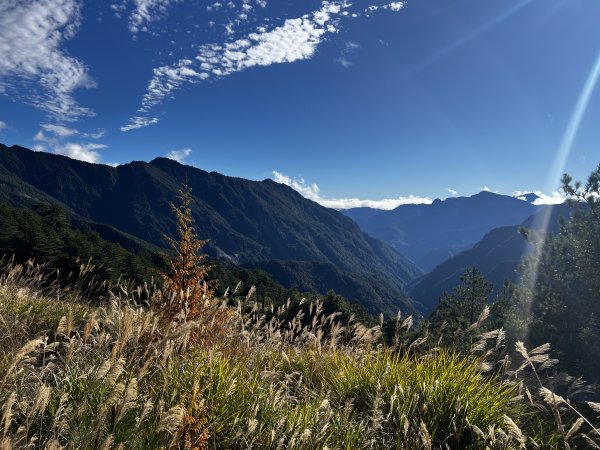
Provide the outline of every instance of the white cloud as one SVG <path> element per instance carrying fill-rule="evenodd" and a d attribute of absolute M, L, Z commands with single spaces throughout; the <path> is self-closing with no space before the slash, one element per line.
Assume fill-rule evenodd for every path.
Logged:
<path fill-rule="evenodd" d="M 98 139 L 102 138 L 106 134 L 106 130 L 102 128 L 98 129 L 96 129 L 96 131 L 88 133 L 83 133 L 81 136 L 85 138 Z"/>
<path fill-rule="evenodd" d="M 342 56 L 336 59 L 335 62 L 342 66 L 342 67 L 347 68 L 351 67 L 353 64 L 351 61 L 346 58 Z"/>
<path fill-rule="evenodd" d="M 153 22 L 160 20 L 168 14 L 168 10 L 171 4 L 179 2 L 181 0 L 134 0 L 135 7 L 129 18 L 129 29 L 131 33 L 135 34 L 141 31 L 147 31 L 147 25 Z"/>
<path fill-rule="evenodd" d="M 1 121 L 0 122 L 0 131 L 1 131 L 7 128 L 7 124 L 5 122 Z"/>
<path fill-rule="evenodd" d="M 56 124 L 40 124 L 41 128 L 33 139 L 39 141 L 46 141 L 52 138 L 45 135 L 44 131 L 58 138 L 62 138 L 74 136 L 80 136 L 84 138 L 99 139 L 105 135 L 106 131 L 105 129 L 96 129 L 95 131 L 88 133 L 81 133 L 79 130 Z"/>
<path fill-rule="evenodd" d="M 354 42 L 346 42 L 341 52 L 341 56 L 335 59 L 335 62 L 341 65 L 342 67 L 347 68 L 351 67 L 354 64 L 349 60 L 348 56 L 360 47 L 360 45 Z"/>
<path fill-rule="evenodd" d="M 455 196 L 459 193 L 455 190 L 450 188 L 446 188 L 446 190 L 453 196 Z"/>
<path fill-rule="evenodd" d="M 349 41 L 345 43 L 344 48 L 344 52 L 350 52 L 359 49 L 361 46 L 357 43 L 350 41 Z"/>
<path fill-rule="evenodd" d="M 34 135 L 33 140 L 38 141 L 47 141 L 48 138 L 45 136 L 42 130 L 40 130 Z"/>
<path fill-rule="evenodd" d="M 124 126 L 120 127 L 121 132 L 125 132 L 141 128 L 158 123 L 159 119 L 155 117 L 153 118 L 146 117 L 140 116 L 135 116 L 130 118 L 129 122 Z"/>
<path fill-rule="evenodd" d="M 183 149 L 177 150 L 173 150 L 167 153 L 166 158 L 177 161 L 178 162 L 182 164 L 186 163 L 187 158 L 191 155 L 193 149 L 187 148 Z"/>
<path fill-rule="evenodd" d="M 374 12 L 381 9 L 384 10 L 388 10 L 396 12 L 400 11 L 405 5 L 405 2 L 391 2 L 391 3 L 380 6 L 376 5 L 372 5 L 368 6 L 365 10 L 366 13 Z"/>
<path fill-rule="evenodd" d="M 278 183 L 283 184 L 292 188 L 301 194 L 305 197 L 314 201 L 320 200 L 319 188 L 317 184 L 307 185 L 304 179 L 302 178 L 297 179 L 289 177 L 278 171 L 273 171 L 272 173 L 274 181 Z"/>
<path fill-rule="evenodd" d="M 392 11 L 397 12 L 401 10 L 404 7 L 405 3 L 403 2 L 393 2 L 388 4 L 383 7 L 384 9 L 388 9 Z"/>
<path fill-rule="evenodd" d="M 79 131 L 75 129 L 66 127 L 61 125 L 51 124 L 41 124 L 42 129 L 43 129 L 56 135 L 56 136 L 65 137 L 71 136 L 79 134 Z"/>
<path fill-rule="evenodd" d="M 46 147 L 47 145 L 53 153 L 92 163 L 99 163 L 101 159 L 101 155 L 96 151 L 107 147 L 106 145 L 97 143 L 77 143 L 68 141 L 64 142 L 65 137 L 72 137 L 81 134 L 76 130 L 58 125 L 42 124 L 43 131 L 39 130 L 33 138 L 34 141 L 41 142 L 33 147 L 33 151 L 48 151 Z M 44 134 L 43 129 L 51 134 Z"/>
<path fill-rule="evenodd" d="M 347 209 L 359 207 L 367 207 L 385 210 L 390 210 L 405 204 L 428 204 L 432 203 L 431 198 L 411 195 L 406 197 L 400 197 L 392 199 L 372 200 L 366 200 L 355 198 L 330 199 L 321 197 L 319 188 L 317 184 L 307 184 L 303 178 L 296 179 L 285 175 L 277 171 L 273 171 L 273 180 L 277 182 L 291 187 L 305 197 L 318 203 L 326 207 L 336 209 Z"/>
<path fill-rule="evenodd" d="M 172 65 L 159 67 L 154 69 L 152 78 L 147 87 L 147 91 L 142 100 L 142 105 L 138 112 L 144 114 L 186 83 L 196 83 L 213 78 L 224 77 L 257 66 L 269 66 L 273 64 L 290 63 L 311 58 L 326 34 L 338 32 L 336 16 L 345 8 L 351 6 L 344 2 L 331 2 L 325 1 L 320 9 L 296 19 L 288 19 L 280 26 L 270 30 L 262 29 L 243 38 L 224 44 L 208 44 L 200 46 L 197 54 L 193 59 L 185 58 Z M 120 128 L 124 131 L 156 123 L 143 116 L 137 116 L 130 119 L 130 124 Z"/>
<path fill-rule="evenodd" d="M 76 89 L 95 86 L 89 75 L 87 68 L 81 61 L 68 55 L 61 47 L 64 43 L 76 34 L 81 20 L 81 5 L 79 0 L 3 0 L 0 4 L 0 66 L 0 93 L 23 99 L 61 121 L 72 121 L 84 116 L 94 115 L 90 109 L 80 106 L 74 99 L 72 95 Z M 23 89 L 23 82 L 27 88 Z"/>
<path fill-rule="evenodd" d="M 125 13 L 126 9 L 127 9 L 125 4 L 119 4 L 115 3 L 110 5 L 110 9 L 114 12 L 115 17 L 120 19 L 121 18 L 123 13 Z"/>
<path fill-rule="evenodd" d="M 524 196 L 525 194 L 532 193 L 539 197 L 532 203 L 535 205 L 539 205 L 560 204 L 565 202 L 566 197 L 563 193 L 559 192 L 553 192 L 549 195 L 542 192 L 538 190 L 537 191 L 527 190 L 520 190 L 513 192 L 513 196 L 518 198 Z"/>
<path fill-rule="evenodd" d="M 105 145 L 99 144 L 80 144 L 68 142 L 67 144 L 55 148 L 54 153 L 90 163 L 99 163 L 101 158 L 99 153 L 94 150 L 96 150 L 107 147 Z"/>

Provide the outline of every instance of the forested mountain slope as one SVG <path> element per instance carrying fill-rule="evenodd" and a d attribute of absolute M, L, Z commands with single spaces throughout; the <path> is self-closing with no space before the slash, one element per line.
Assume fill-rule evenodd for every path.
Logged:
<path fill-rule="evenodd" d="M 347 290 L 341 294 L 361 301 L 373 311 L 380 310 L 392 315 L 397 308 L 411 309 L 410 302 L 403 290 L 404 285 L 422 273 L 414 264 L 384 243 L 363 233 L 354 222 L 340 213 L 306 199 L 289 187 L 268 180 L 253 181 L 225 176 L 214 172 L 210 173 L 163 158 L 158 158 L 149 163 L 137 161 L 116 167 L 87 163 L 52 154 L 35 152 L 16 146 L 0 146 L 0 169 L 11 178 L 10 190 L 4 182 L 1 195 L 13 203 L 53 199 L 68 207 L 77 215 L 97 223 L 106 224 L 158 246 L 164 246 L 164 235 L 173 233 L 175 223 L 168 204 L 176 199 L 178 188 L 185 182 L 192 188 L 195 200 L 192 213 L 201 236 L 210 240 L 209 251 L 215 256 L 240 264 L 258 264 L 275 260 L 303 262 L 310 278 L 319 278 L 322 265 L 329 265 L 332 273 L 338 271 L 346 275 L 357 274 L 368 287 L 359 299 L 352 283 L 337 283 Z M 386 298 L 382 297 L 380 285 L 385 286 Z M 304 287 L 315 283 L 307 279 Z M 27 198 L 19 193 L 28 190 Z M 377 274 L 372 281 L 364 281 Z"/>

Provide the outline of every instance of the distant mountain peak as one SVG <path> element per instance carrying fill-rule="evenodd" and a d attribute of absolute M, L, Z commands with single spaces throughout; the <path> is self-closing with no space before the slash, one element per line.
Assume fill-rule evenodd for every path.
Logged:
<path fill-rule="evenodd" d="M 384 211 L 372 215 L 355 213 L 351 211 L 347 214 L 354 219 L 364 231 L 388 243 L 399 252 L 411 259 L 425 271 L 431 270 L 450 256 L 471 247 L 493 229 L 498 227 L 518 225 L 537 210 L 538 206 L 514 197 L 484 190 L 472 196 L 449 197 L 444 200 L 435 199 L 431 205 L 403 205 L 391 211 Z"/>
<path fill-rule="evenodd" d="M 516 198 L 527 202 L 532 204 L 541 197 L 534 193 L 524 193 L 526 194 L 519 195 L 514 198 Z"/>
<path fill-rule="evenodd" d="M 473 195 L 473 197 L 498 197 L 503 195 L 496 192 L 493 192 L 489 190 L 485 190 L 485 189 L 478 193 Z"/>

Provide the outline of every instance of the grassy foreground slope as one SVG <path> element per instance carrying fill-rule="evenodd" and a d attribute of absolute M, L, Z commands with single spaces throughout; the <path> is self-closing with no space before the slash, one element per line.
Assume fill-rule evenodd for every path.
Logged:
<path fill-rule="evenodd" d="M 158 315 L 135 306 L 122 291 L 106 307 L 91 307 L 78 302 L 74 292 L 58 301 L 55 293 L 39 289 L 36 267 L 10 267 L 0 280 L 0 440 L 2 448 L 184 448 L 227 449 L 256 448 L 339 449 L 394 448 L 401 449 L 558 447 L 567 437 L 544 427 L 544 407 L 524 401 L 522 384 L 493 372 L 484 373 L 486 352 L 459 356 L 448 349 L 420 352 L 417 344 L 402 343 L 401 334 L 410 327 L 410 320 L 398 323 L 397 346 L 385 347 L 380 338 L 380 327 L 368 328 L 358 323 L 338 323 L 335 315 L 323 316 L 320 304 L 306 304 L 293 318 L 283 321 L 287 309 L 262 310 L 248 298 L 228 298 L 229 307 L 220 299 L 207 300 L 202 319 L 165 329 Z"/>

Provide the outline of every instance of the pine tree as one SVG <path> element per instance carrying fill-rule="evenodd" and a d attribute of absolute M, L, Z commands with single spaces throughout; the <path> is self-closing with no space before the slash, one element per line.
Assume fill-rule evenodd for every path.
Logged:
<path fill-rule="evenodd" d="M 566 174 L 563 178 L 563 190 L 569 197 L 574 210 L 571 220 L 562 224 L 559 235 L 547 235 L 539 254 L 529 258 L 524 285 L 530 290 L 525 300 L 530 305 L 528 342 L 532 346 L 550 341 L 562 368 L 574 375 L 582 375 L 589 381 L 600 382 L 600 164 L 584 184 L 579 182 L 572 184 L 572 178 Z"/>
<path fill-rule="evenodd" d="M 435 339 L 441 339 L 440 344 L 451 346 L 462 350 L 470 345 L 472 336 L 468 331 L 473 330 L 473 325 L 477 322 L 485 307 L 489 302 L 489 298 L 494 288 L 493 284 L 489 283 L 477 267 L 470 267 L 460 278 L 461 283 L 453 289 L 452 293 L 444 292 L 437 307 L 431 315 L 431 333 Z"/>
<path fill-rule="evenodd" d="M 173 251 L 168 263 L 169 269 L 167 273 L 163 273 L 162 276 L 168 296 L 160 300 L 159 308 L 167 319 L 184 321 L 196 319 L 200 315 L 204 301 L 212 296 L 214 289 L 213 283 L 208 280 L 208 273 L 210 268 L 206 262 L 207 255 L 201 251 L 208 241 L 199 238 L 193 225 L 194 221 L 191 212 L 191 206 L 193 201 L 191 188 L 184 184 L 178 192 L 179 205 L 170 204 L 177 223 L 177 240 L 165 235 L 165 240 Z"/>

